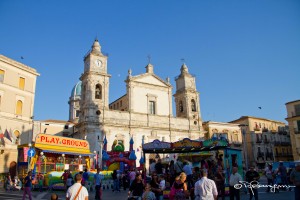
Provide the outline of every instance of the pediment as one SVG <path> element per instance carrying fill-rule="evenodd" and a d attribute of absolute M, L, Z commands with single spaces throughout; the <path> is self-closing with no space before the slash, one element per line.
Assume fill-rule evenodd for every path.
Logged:
<path fill-rule="evenodd" d="M 169 85 L 164 81 L 158 77 L 154 75 L 142 75 L 140 76 L 134 77 L 133 81 L 136 82 L 148 84 L 160 86 L 167 87 L 169 87 Z"/>

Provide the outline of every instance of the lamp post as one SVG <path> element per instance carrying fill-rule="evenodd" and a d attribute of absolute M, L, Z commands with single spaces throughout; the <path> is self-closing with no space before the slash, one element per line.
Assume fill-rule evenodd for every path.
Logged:
<path fill-rule="evenodd" d="M 28 171 L 30 171 L 30 166 L 31 158 L 32 157 L 28 156 Z M 29 150 L 27 151 L 30 151 L 32 146 L 32 144 L 30 143 L 27 145 L 29 146 Z"/>
<path fill-rule="evenodd" d="M 244 144 L 243 147 L 245 162 L 245 166 L 247 170 L 248 168 L 248 161 L 247 148 L 246 133 L 246 128 L 249 126 L 245 124 L 241 124 L 238 126 L 242 129 L 241 130 L 243 137 Z"/>
<path fill-rule="evenodd" d="M 81 155 L 79 155 L 78 164 L 78 171 L 80 169 L 81 159 Z"/>
<path fill-rule="evenodd" d="M 62 154 L 63 160 L 63 169 L 65 169 L 65 154 Z"/>
<path fill-rule="evenodd" d="M 96 151 L 94 151 L 95 156 L 94 157 L 94 168 L 96 171 L 98 164 L 98 155 Z"/>

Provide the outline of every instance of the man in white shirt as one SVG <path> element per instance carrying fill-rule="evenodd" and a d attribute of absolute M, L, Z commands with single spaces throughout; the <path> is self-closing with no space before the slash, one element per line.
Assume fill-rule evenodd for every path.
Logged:
<path fill-rule="evenodd" d="M 241 175 L 237 172 L 238 170 L 238 168 L 237 167 L 233 167 L 232 170 L 232 174 L 230 176 L 229 182 L 229 186 L 230 200 L 234 200 L 234 196 L 236 199 L 236 200 L 240 200 L 240 193 L 239 189 L 234 188 L 234 185 L 241 184 L 240 181 L 242 181 L 242 179 Z"/>
<path fill-rule="evenodd" d="M 82 176 L 81 174 L 77 174 L 75 177 L 76 184 L 75 182 L 68 190 L 66 194 L 66 200 L 88 200 L 88 192 L 86 188 L 81 184 Z"/>
<path fill-rule="evenodd" d="M 217 196 L 218 194 L 215 182 L 212 180 L 207 178 L 207 170 L 203 168 L 202 173 L 203 177 L 198 181 L 196 182 L 195 187 L 194 193 L 195 195 L 195 200 L 213 200 L 217 199 Z"/>

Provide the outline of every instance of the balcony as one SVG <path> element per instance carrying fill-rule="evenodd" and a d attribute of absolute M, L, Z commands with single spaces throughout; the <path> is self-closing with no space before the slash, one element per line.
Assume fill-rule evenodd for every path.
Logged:
<path fill-rule="evenodd" d="M 290 146 L 292 144 L 289 142 L 281 142 L 281 145 L 284 146 Z"/>
<path fill-rule="evenodd" d="M 278 153 L 277 154 L 276 152 L 275 157 L 281 157 L 282 155 L 282 153 L 280 152 Z"/>
<path fill-rule="evenodd" d="M 273 160 L 273 153 L 271 152 L 267 152 L 266 155 L 266 159 Z"/>
<path fill-rule="evenodd" d="M 264 141 L 265 144 L 267 144 L 271 141 L 265 138 Z"/>
<path fill-rule="evenodd" d="M 264 153 L 262 152 L 258 152 L 257 155 L 257 160 L 259 160 L 259 158 L 264 159 L 262 160 L 266 159 L 264 157 Z"/>
<path fill-rule="evenodd" d="M 257 143 L 262 143 L 262 139 L 258 139 L 257 137 L 256 142 Z"/>
<path fill-rule="evenodd" d="M 262 132 L 268 132 L 269 131 L 268 128 L 264 128 L 263 127 Z"/>
<path fill-rule="evenodd" d="M 242 142 L 238 141 L 232 141 L 232 144 L 236 147 L 241 147 L 242 146 Z"/>
<path fill-rule="evenodd" d="M 294 129 L 294 133 L 296 134 L 300 134 L 300 130 Z"/>
<path fill-rule="evenodd" d="M 257 157 L 264 157 L 264 153 L 262 152 L 258 152 L 257 155 Z"/>
<path fill-rule="evenodd" d="M 274 141 L 274 146 L 281 146 L 281 142 L 279 141 Z"/>
<path fill-rule="evenodd" d="M 260 131 L 260 128 L 258 127 L 254 127 L 254 129 L 252 130 L 256 131 Z"/>
<path fill-rule="evenodd" d="M 280 130 L 279 129 L 278 134 L 283 135 L 287 135 L 287 131 L 283 130 Z"/>

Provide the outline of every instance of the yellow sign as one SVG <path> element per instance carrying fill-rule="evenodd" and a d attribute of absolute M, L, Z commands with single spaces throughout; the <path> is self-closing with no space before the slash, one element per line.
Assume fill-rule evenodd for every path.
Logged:
<path fill-rule="evenodd" d="M 64 137 L 50 135 L 44 134 L 38 134 L 36 137 L 35 145 L 36 144 L 42 144 L 58 146 L 76 148 L 85 149 L 89 150 L 89 145 L 88 141 Z"/>

